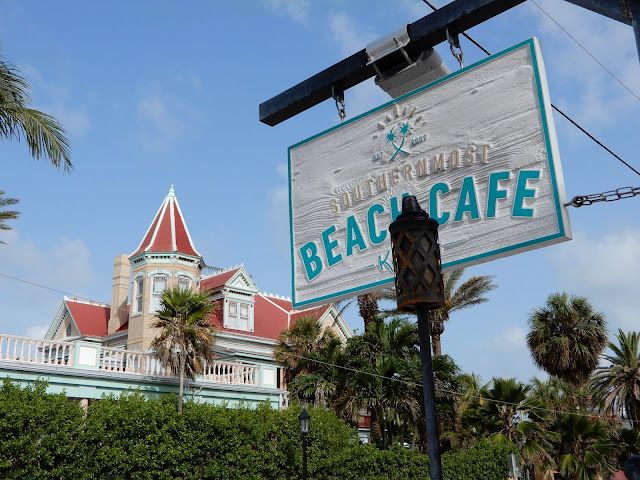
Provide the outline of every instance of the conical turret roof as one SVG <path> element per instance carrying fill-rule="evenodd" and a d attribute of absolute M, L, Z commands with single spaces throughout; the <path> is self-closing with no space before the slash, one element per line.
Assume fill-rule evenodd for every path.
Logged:
<path fill-rule="evenodd" d="M 197 257 L 201 257 L 194 246 L 174 192 L 173 185 L 172 185 L 169 192 L 155 216 L 142 241 L 134 253 L 131 254 L 132 257 L 142 253 L 153 252 L 176 252 Z"/>

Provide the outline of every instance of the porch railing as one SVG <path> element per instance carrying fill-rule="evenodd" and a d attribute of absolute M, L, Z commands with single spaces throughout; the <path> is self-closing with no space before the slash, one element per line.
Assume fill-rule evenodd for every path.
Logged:
<path fill-rule="evenodd" d="M 8 335 L 0 335 L 0 360 L 24 362 L 72 367 L 76 366 L 75 352 L 76 346 L 74 342 L 70 342 L 43 340 Z M 97 370 L 156 376 L 172 376 L 153 354 L 129 350 L 106 347 L 96 344 L 100 353 Z M 244 385 L 259 385 L 259 366 L 228 362 L 215 362 L 206 366 L 200 380 L 207 382 L 237 384 Z M 80 343 L 86 346 L 86 341 Z"/>

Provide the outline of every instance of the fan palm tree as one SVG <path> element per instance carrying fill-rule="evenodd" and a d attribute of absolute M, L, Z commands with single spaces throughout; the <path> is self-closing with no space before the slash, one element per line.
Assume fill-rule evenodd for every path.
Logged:
<path fill-rule="evenodd" d="M 53 117 L 45 113 L 30 108 L 31 99 L 30 94 L 30 86 L 15 66 L 0 57 L 0 139 L 17 140 L 24 138 L 28 145 L 31 156 L 37 159 L 44 157 L 48 158 L 54 167 L 61 168 L 66 172 L 73 169 L 70 157 L 70 147 L 67 133 L 58 121 Z"/>
<path fill-rule="evenodd" d="M 615 450 L 614 446 L 609 439 L 609 434 L 605 425 L 587 416 L 567 413 L 561 415 L 554 425 L 554 430 L 560 434 L 560 440 L 556 448 L 558 455 L 558 469 L 564 478 L 575 480 L 596 480 L 612 472 L 615 461 L 613 457 Z"/>
<path fill-rule="evenodd" d="M 8 220 L 12 220 L 17 218 L 20 213 L 16 211 L 10 210 L 5 210 L 6 207 L 19 203 L 19 199 L 4 197 L 4 191 L 0 190 L 0 230 L 9 230 L 12 228 L 4 222 Z M 0 240 L 0 244 L 6 243 Z"/>
<path fill-rule="evenodd" d="M 179 375 L 178 413 L 182 412 L 184 379 L 194 380 L 196 375 L 203 372 L 205 364 L 213 362 L 215 357 L 212 349 L 215 343 L 215 331 L 208 321 L 208 317 L 215 309 L 215 304 L 209 299 L 209 291 L 194 291 L 177 286 L 164 290 L 159 309 L 156 313 L 157 319 L 153 322 L 152 327 L 159 330 L 159 334 L 151 344 L 151 348 L 160 362 L 175 375 Z"/>
<path fill-rule="evenodd" d="M 321 352 L 328 343 L 334 337 L 330 330 L 327 329 L 323 331 L 314 316 L 303 316 L 297 320 L 292 327 L 281 332 L 278 343 L 274 349 L 274 357 L 284 368 L 284 380 L 288 383 L 300 374 L 308 372 L 308 364 L 307 359 L 310 354 L 314 353 Z"/>
<path fill-rule="evenodd" d="M 468 279 L 457 288 L 456 287 L 464 272 L 464 268 L 443 275 L 445 300 L 445 306 L 428 312 L 431 339 L 433 354 L 438 355 L 442 354 L 441 343 L 441 336 L 445 329 L 445 323 L 449 320 L 451 313 L 488 301 L 488 298 L 483 295 L 497 287 L 492 282 L 493 276 L 486 275 L 478 276 L 473 276 Z"/>
<path fill-rule="evenodd" d="M 589 301 L 583 296 L 569 296 L 564 292 L 551 294 L 548 298 L 544 307 L 534 309 L 529 318 L 530 331 L 527 336 L 526 340 L 535 364 L 550 374 L 554 375 L 571 384 L 578 386 L 584 383 L 597 366 L 599 357 L 607 343 L 607 324 L 603 313 L 595 312 Z"/>
<path fill-rule="evenodd" d="M 624 333 L 620 328 L 617 336 L 618 344 L 609 341 L 608 345 L 613 354 L 602 356 L 608 362 L 608 366 L 598 368 L 591 381 L 594 391 L 594 397 L 600 401 L 606 412 L 617 414 L 630 420 L 636 428 L 639 426 L 640 416 L 640 335 L 637 331 Z"/>
<path fill-rule="evenodd" d="M 489 440 L 498 445 L 510 443 L 519 447 L 522 454 L 527 460 L 542 460 L 551 461 L 550 455 L 552 434 L 544 429 L 547 418 L 543 403 L 528 397 L 531 387 L 520 382 L 513 378 L 508 379 L 494 378 L 480 390 L 480 399 L 468 411 L 463 419 L 466 424 L 472 423 L 476 424 L 481 433 L 489 435 Z"/>

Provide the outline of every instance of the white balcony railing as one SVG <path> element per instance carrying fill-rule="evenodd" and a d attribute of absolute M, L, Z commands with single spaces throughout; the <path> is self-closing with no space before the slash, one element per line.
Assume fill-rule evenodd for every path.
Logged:
<path fill-rule="evenodd" d="M 74 356 L 76 345 L 72 342 L 42 340 L 6 335 L 0 335 L 0 360 L 24 362 L 75 367 L 77 362 Z M 105 347 L 95 344 L 100 351 L 98 369 L 104 371 L 129 373 L 133 374 L 159 376 L 172 376 L 153 354 L 128 350 Z M 215 362 L 206 366 L 200 380 L 207 382 L 237 384 L 244 385 L 260 385 L 259 376 L 260 366 L 235 363 Z"/>
<path fill-rule="evenodd" d="M 69 365 L 73 364 L 74 344 L 69 342 L 65 342 L 44 340 L 15 336 L 0 335 L 0 359 L 56 365 Z"/>

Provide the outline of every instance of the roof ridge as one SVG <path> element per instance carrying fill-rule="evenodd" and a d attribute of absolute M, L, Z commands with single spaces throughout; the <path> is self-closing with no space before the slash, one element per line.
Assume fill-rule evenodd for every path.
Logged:
<path fill-rule="evenodd" d="M 266 296 L 261 292 L 259 292 L 258 295 L 259 295 L 267 301 L 281 310 L 288 315 L 291 313 L 290 311 L 286 310 L 276 303 L 274 302 Z"/>

